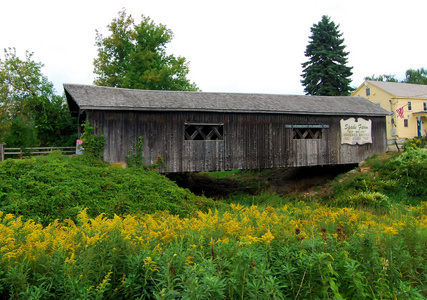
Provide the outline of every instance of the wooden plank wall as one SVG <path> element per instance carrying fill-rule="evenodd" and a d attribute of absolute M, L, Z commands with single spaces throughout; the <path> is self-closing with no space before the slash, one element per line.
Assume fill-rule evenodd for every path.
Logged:
<path fill-rule="evenodd" d="M 92 126 L 98 126 L 104 133 L 106 140 L 106 146 L 104 152 L 104 160 L 111 162 L 122 162 L 132 147 L 133 142 L 137 143 L 139 135 L 143 137 L 143 154 L 146 164 L 154 164 L 157 154 L 163 155 L 167 168 L 166 172 L 179 172 L 208 171 L 238 169 L 255 169 L 357 163 L 376 153 L 386 152 L 386 138 L 385 117 L 365 117 L 372 120 L 372 131 L 373 143 L 364 145 L 341 145 L 340 134 L 340 120 L 349 117 L 335 116 L 313 116 L 269 114 L 220 113 L 198 112 L 145 112 L 123 111 L 87 111 Z M 184 139 L 185 123 L 214 123 L 223 124 L 224 140 L 201 141 L 195 140 L 190 141 Z M 328 125 L 331 127 L 323 130 L 323 139 L 302 140 L 292 139 L 292 130 L 284 126 L 293 124 L 301 124 Z"/>

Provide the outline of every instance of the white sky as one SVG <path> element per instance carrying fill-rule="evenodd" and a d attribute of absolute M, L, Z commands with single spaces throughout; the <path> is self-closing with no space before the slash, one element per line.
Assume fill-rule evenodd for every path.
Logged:
<path fill-rule="evenodd" d="M 339 27 L 345 41 L 346 51 L 350 52 L 347 65 L 353 67 L 352 86 L 357 87 L 362 83 L 365 76 L 385 74 L 395 74 L 398 79 L 403 79 L 406 69 L 427 68 L 427 45 L 425 16 L 427 5 L 426 0 L 408 0 L 404 1 L 386 0 L 357 1 L 351 0 L 306 0 L 292 1 L 266 0 L 260 1 L 242 0 L 121 0 L 76 0 L 72 1 L 54 0 L 0 0 L 0 49 L 15 47 L 19 57 L 24 58 L 25 49 L 34 53 L 33 59 L 44 64 L 43 73 L 54 85 L 60 95 L 63 91 L 62 83 L 93 84 L 93 61 L 97 54 L 95 43 L 95 29 L 108 36 L 107 26 L 123 7 L 139 24 L 141 14 L 148 16 L 157 24 L 161 23 L 173 31 L 174 38 L 167 48 L 168 53 L 184 57 L 190 62 L 188 78 L 204 92 L 227 92 L 293 94 L 305 94 L 300 82 L 302 70 L 301 64 L 308 59 L 303 55 L 311 34 L 310 27 L 321 20 L 322 15 L 328 15 Z M 4 60 L 4 54 L 1 50 L 0 59 Z"/>

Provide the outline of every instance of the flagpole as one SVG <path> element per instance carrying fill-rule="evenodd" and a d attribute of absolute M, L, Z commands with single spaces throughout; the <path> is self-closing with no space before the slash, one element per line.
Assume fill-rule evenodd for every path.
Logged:
<path fill-rule="evenodd" d="M 393 111 L 393 116 L 395 111 L 397 112 L 397 111 L 402 109 L 406 106 L 409 106 L 409 103 L 406 104 L 401 107 L 400 107 L 397 109 Z M 403 110 L 402 112 L 402 115 L 401 115 L 398 113 L 401 118 L 404 118 L 403 114 Z M 390 103 L 391 105 L 391 101 L 390 99 Z"/>
<path fill-rule="evenodd" d="M 389 100 L 390 105 L 390 109 L 393 114 L 392 114 L 391 118 L 391 122 L 392 126 L 399 127 L 396 125 L 395 118 L 395 113 L 396 113 L 400 116 L 398 117 L 404 118 L 403 113 L 403 109 L 404 107 L 409 105 L 409 103 L 407 103 L 401 107 L 396 109 L 397 110 L 393 110 L 393 106 L 392 99 Z M 397 145 L 397 141 L 398 135 L 395 131 L 394 136 L 392 132 L 392 135 L 394 138 L 395 143 L 397 147 L 398 151 L 400 151 L 398 146 Z M 399 110 L 401 110 L 402 108 L 402 114 L 400 115 L 398 111 Z M 396 98 L 396 102 L 395 105 L 397 106 L 398 101 Z"/>

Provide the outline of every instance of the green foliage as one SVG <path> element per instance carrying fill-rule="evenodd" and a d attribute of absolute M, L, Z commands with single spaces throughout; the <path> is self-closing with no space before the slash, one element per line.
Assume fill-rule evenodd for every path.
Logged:
<path fill-rule="evenodd" d="M 386 162 L 383 170 L 380 171 L 382 175 L 398 182 L 398 188 L 403 190 L 411 197 L 423 197 L 427 192 L 427 186 L 425 183 L 425 179 L 427 175 L 427 149 L 409 149 L 398 156 L 394 157 Z"/>
<path fill-rule="evenodd" d="M 128 156 L 125 157 L 128 167 L 138 167 L 143 168 L 147 170 L 156 170 L 160 167 L 164 170 L 166 170 L 166 166 L 164 162 L 164 160 L 162 156 L 158 154 L 155 163 L 147 166 L 145 163 L 145 158 L 143 155 L 143 138 L 141 137 L 140 136 L 137 143 L 133 142 L 133 148 L 128 152 Z"/>
<path fill-rule="evenodd" d="M 76 118 L 72 118 L 69 113 L 64 98 L 56 95 L 52 83 L 42 74 L 41 69 L 43 64 L 34 62 L 32 58 L 33 53 L 26 52 L 24 61 L 16 55 L 16 49 L 5 49 L 5 57 L 4 61 L 0 61 L 0 142 L 6 142 L 8 147 L 37 146 L 67 146 L 74 145 L 77 134 L 77 125 Z"/>
<path fill-rule="evenodd" d="M 32 123 L 24 117 L 19 115 L 10 120 L 6 126 L 9 127 L 1 134 L 0 138 L 5 144 L 6 142 L 7 147 L 14 147 L 19 148 L 35 146 L 37 145 L 37 142 L 34 124 Z"/>
<path fill-rule="evenodd" d="M 377 76 L 373 75 L 371 76 L 365 77 L 365 80 L 381 81 L 392 82 L 410 83 L 415 84 L 422 84 L 426 85 L 427 83 L 427 71 L 424 67 L 419 69 L 407 69 L 406 74 L 405 79 L 404 79 L 400 81 L 394 77 L 396 76 L 394 75 L 381 75 Z"/>
<path fill-rule="evenodd" d="M 386 209 L 386 210 L 390 208 L 390 203 L 389 198 L 385 195 L 381 193 L 377 192 L 359 192 L 359 193 L 342 198 L 337 198 L 334 203 L 338 204 L 342 207 L 358 207 L 356 208 L 371 207 L 377 209 L 377 210 L 382 209 Z"/>
<path fill-rule="evenodd" d="M 373 76 L 368 76 L 364 78 L 365 80 L 378 81 L 395 82 L 399 82 L 399 80 L 394 77 L 397 75 L 388 74 L 390 75 L 382 74 L 384 75 L 375 76 L 375 74 L 371 75 Z"/>
<path fill-rule="evenodd" d="M 88 213 L 93 216 L 104 212 L 107 216 L 144 213 L 148 212 L 152 213 L 158 210 L 168 210 L 174 214 L 186 215 L 196 209 L 203 210 L 214 205 L 213 201 L 202 197 L 198 197 L 192 194 L 187 190 L 180 188 L 173 182 L 154 171 L 149 171 L 139 168 L 132 168 L 124 169 L 112 167 L 107 164 L 82 161 L 77 158 L 68 158 L 58 152 L 54 152 L 48 156 L 21 160 L 8 159 L 0 164 L 0 211 L 20 215 L 47 223 L 56 219 L 75 218 L 82 209 L 89 207 Z"/>
<path fill-rule="evenodd" d="M 235 193 L 229 196 L 228 198 L 224 199 L 224 202 L 229 203 L 239 204 L 247 206 L 256 205 L 263 208 L 268 207 L 266 206 L 280 207 L 284 205 L 290 201 L 293 197 L 287 197 L 285 198 L 282 196 L 274 193 L 264 192 L 257 195 L 246 194 L 241 192 Z"/>
<path fill-rule="evenodd" d="M 407 139 L 403 144 L 404 149 L 409 150 L 414 150 L 420 148 L 425 148 L 427 145 L 427 139 L 425 138 L 414 138 L 412 139 Z"/>
<path fill-rule="evenodd" d="M 427 295 L 427 244 L 426 201 L 417 206 L 397 205 L 396 193 L 403 191 L 403 199 L 420 192 L 426 175 L 427 149 L 413 149 L 400 154 L 372 157 L 362 167 L 372 169 L 368 172 L 357 170 L 338 178 L 331 184 L 336 191 L 325 204 L 319 204 L 316 198 L 308 202 L 267 193 L 255 196 L 235 195 L 226 201 L 245 204 L 225 206 L 202 197 L 197 197 L 156 172 L 137 168 L 121 169 L 100 163 L 96 166 L 54 152 L 50 156 L 23 160 L 7 160 L 0 164 L 0 211 L 25 215 L 23 219 L 38 219 L 47 226 L 21 222 L 20 218 L 2 214 L 0 218 L 2 249 L 0 253 L 0 298 L 25 299 L 312 299 L 425 299 Z M 203 213 L 199 211 L 215 206 L 221 209 Z M 259 203 L 266 208 L 261 210 L 252 205 Z M 70 217 L 77 223 L 61 220 Z"/>
<path fill-rule="evenodd" d="M 185 58 L 166 54 L 166 44 L 170 42 L 173 36 L 172 31 L 168 29 L 162 24 L 156 25 L 149 17 L 141 16 L 142 19 L 139 25 L 135 24 L 132 16 L 127 16 L 124 9 L 119 13 L 119 17 L 114 19 L 108 26 L 111 35 L 104 38 L 101 34 L 97 33 L 96 42 L 98 49 L 98 56 L 94 61 L 94 73 L 98 76 L 94 82 L 97 85 L 115 87 L 138 89 L 161 90 L 175 90 L 194 91 L 198 89 L 194 83 L 190 83 L 186 77 L 189 71 L 188 64 Z"/>
<path fill-rule="evenodd" d="M 373 172 L 355 172 L 351 174 L 346 174 L 344 178 L 338 178 L 332 183 L 333 189 L 332 195 L 329 196 L 322 200 L 341 207 L 346 206 L 377 210 L 384 212 L 396 205 L 407 204 L 416 204 L 421 201 L 425 200 L 423 196 L 427 193 L 427 187 L 425 183 L 425 179 L 427 175 L 427 149 L 414 147 L 404 152 L 384 160 L 379 160 L 377 156 L 367 160 L 365 167 L 371 167 Z"/>
<path fill-rule="evenodd" d="M 306 48 L 305 55 L 309 60 L 302 64 L 303 68 L 302 80 L 301 81 L 304 87 L 305 92 L 310 95 L 331 96 L 348 96 L 352 90 L 350 86 L 351 81 L 350 77 L 352 74 L 351 67 L 346 66 L 347 62 L 347 57 L 349 53 L 345 51 L 344 39 L 339 31 L 339 25 L 336 25 L 328 16 L 324 15 L 318 24 L 314 24 L 311 28 L 312 35 L 310 37 L 310 41 Z"/>
<path fill-rule="evenodd" d="M 33 106 L 33 110 L 38 113 L 34 113 L 34 122 L 38 140 L 38 144 L 41 146 L 51 146 L 55 147 L 68 146 L 74 146 L 77 139 L 77 118 L 71 117 L 68 106 L 63 96 L 53 95 L 49 101 L 39 101 Z"/>
<path fill-rule="evenodd" d="M 79 215 L 77 224 L 70 221 L 53 223 L 43 228 L 37 224 L 23 223 L 17 219 L 4 216 L 0 223 L 6 231 L 15 233 L 16 242 L 13 249 L 6 245 L 0 254 L 0 282 L 4 284 L 0 297 L 16 299 L 123 299 L 425 299 L 427 284 L 425 261 L 427 257 L 427 228 L 409 216 L 390 215 L 384 218 L 345 209 L 330 210 L 322 208 L 318 212 L 327 214 L 321 228 L 312 223 L 306 230 L 312 233 L 307 237 L 293 229 L 296 221 L 300 225 L 320 216 L 310 214 L 310 209 L 319 209 L 314 205 L 308 205 L 295 216 L 296 207 L 288 206 L 286 210 L 272 208 L 261 212 L 251 207 L 253 222 L 249 229 L 253 233 L 264 225 L 277 226 L 269 218 L 282 217 L 275 232 L 276 238 L 268 242 L 246 243 L 238 233 L 225 238 L 223 224 L 214 221 L 222 218 L 232 225 L 239 217 L 237 212 L 199 214 L 187 228 L 193 228 L 188 231 L 183 228 L 188 220 L 176 218 L 169 214 L 157 213 L 149 216 L 108 219 L 101 215 L 94 219 L 88 219 L 84 212 Z M 377 219 L 377 223 L 388 222 L 404 225 L 395 234 L 380 232 L 385 227 L 371 228 Z M 358 216 L 364 219 L 354 225 L 348 216 Z M 17 255 L 11 261 L 4 253 Z M 35 243 L 40 247 L 35 247 L 30 244 Z"/>
<path fill-rule="evenodd" d="M 416 70 L 414 69 L 408 69 L 406 72 L 406 77 L 404 81 L 405 82 L 407 83 L 422 84 L 426 85 L 427 83 L 427 69 L 423 68 L 421 68 Z"/>
<path fill-rule="evenodd" d="M 143 149 L 143 138 L 141 137 L 140 136 L 137 143 L 133 142 L 134 146 L 133 149 L 129 150 L 128 154 L 129 155 L 125 157 L 128 167 L 134 167 L 132 166 L 139 167 L 144 167 L 145 165 L 145 159 L 142 154 Z"/>
<path fill-rule="evenodd" d="M 95 128 L 90 126 L 90 122 L 87 118 L 84 124 L 82 124 L 84 132 L 80 138 L 83 141 L 82 146 L 84 150 L 83 153 L 83 159 L 88 160 L 98 160 L 102 159 L 102 153 L 104 149 L 105 145 L 105 140 L 103 132 L 100 132 L 99 135 L 95 135 Z"/>

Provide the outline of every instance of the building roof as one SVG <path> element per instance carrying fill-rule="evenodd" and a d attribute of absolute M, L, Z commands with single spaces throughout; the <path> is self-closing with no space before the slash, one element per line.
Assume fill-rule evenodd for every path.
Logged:
<path fill-rule="evenodd" d="M 275 113 L 321 115 L 381 116 L 389 115 L 388 112 L 362 97 L 328 96 L 277 95 L 271 94 L 216 93 L 176 91 L 141 90 L 116 88 L 87 85 L 64 84 L 64 87 L 71 114 L 76 115 L 81 110 L 123 110 L 146 111 L 185 111 L 259 113 Z"/>
<path fill-rule="evenodd" d="M 427 85 L 392 82 L 375 81 L 367 80 L 368 83 L 372 84 L 393 95 L 396 97 L 417 98 L 427 98 Z"/>

